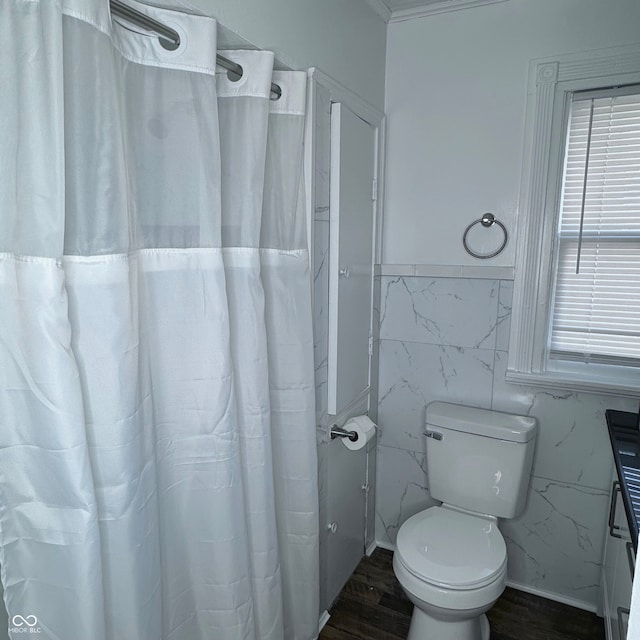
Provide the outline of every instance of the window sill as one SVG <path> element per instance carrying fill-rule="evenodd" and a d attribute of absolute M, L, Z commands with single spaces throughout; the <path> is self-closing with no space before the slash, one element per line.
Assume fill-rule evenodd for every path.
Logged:
<path fill-rule="evenodd" d="M 519 384 L 567 389 L 575 391 L 635 398 L 640 397 L 640 370 L 626 371 L 611 371 L 606 374 L 589 376 L 563 371 L 531 372 L 533 373 L 507 370 L 505 378 L 507 382 Z"/>

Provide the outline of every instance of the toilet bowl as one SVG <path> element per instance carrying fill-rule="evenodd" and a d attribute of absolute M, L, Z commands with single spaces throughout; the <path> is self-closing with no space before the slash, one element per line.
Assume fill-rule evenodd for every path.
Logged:
<path fill-rule="evenodd" d="M 434 401 L 427 407 L 426 418 L 427 482 L 431 496 L 443 504 L 416 514 L 403 523 L 398 532 L 393 560 L 394 572 L 403 589 L 414 605 L 408 640 L 488 640 L 490 635 L 489 623 L 485 614 L 502 594 L 506 583 L 507 560 L 506 545 L 498 526 L 498 518 L 513 518 L 521 513 L 525 505 L 538 421 L 533 418 Z"/>
<path fill-rule="evenodd" d="M 408 640 L 488 640 L 489 626 L 484 613 L 489 610 L 504 590 L 506 577 L 506 546 L 493 518 L 483 518 L 443 506 L 430 508 L 413 516 L 401 527 L 393 560 L 394 572 L 403 589 L 415 607 Z"/>

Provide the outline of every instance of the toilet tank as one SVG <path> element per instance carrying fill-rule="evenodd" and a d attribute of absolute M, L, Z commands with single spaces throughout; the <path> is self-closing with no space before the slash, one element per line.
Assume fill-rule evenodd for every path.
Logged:
<path fill-rule="evenodd" d="M 505 518 L 514 518 L 522 512 L 525 506 L 537 430 L 537 422 L 535 418 L 440 402 L 432 402 L 427 406 L 426 423 L 427 478 L 429 491 L 432 497 L 445 503 L 475 512 Z"/>

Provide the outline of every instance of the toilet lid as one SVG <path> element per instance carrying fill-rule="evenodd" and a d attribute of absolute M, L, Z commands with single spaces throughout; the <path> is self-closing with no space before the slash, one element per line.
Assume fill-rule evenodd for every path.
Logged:
<path fill-rule="evenodd" d="M 478 588 L 493 581 L 506 565 L 506 545 L 496 523 L 478 516 L 470 515 L 442 507 L 432 507 L 413 516 L 402 525 L 397 535 L 396 552 L 406 569 L 423 581 L 449 589 L 465 589 Z"/>

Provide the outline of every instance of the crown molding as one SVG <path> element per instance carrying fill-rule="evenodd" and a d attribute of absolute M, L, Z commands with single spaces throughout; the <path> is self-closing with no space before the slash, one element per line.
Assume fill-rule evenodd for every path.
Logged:
<path fill-rule="evenodd" d="M 471 8 L 479 6 L 508 1 L 509 0 L 443 0 L 443 1 L 430 4 L 422 7 L 400 10 L 392 12 L 388 21 L 392 23 L 406 21 L 411 19 L 420 18 L 447 12 Z M 375 1 L 377 2 L 381 0 L 366 0 L 371 3 Z"/>
<path fill-rule="evenodd" d="M 392 13 L 391 11 L 382 0 L 365 0 L 374 11 L 378 15 L 386 22 L 390 20 Z"/>

